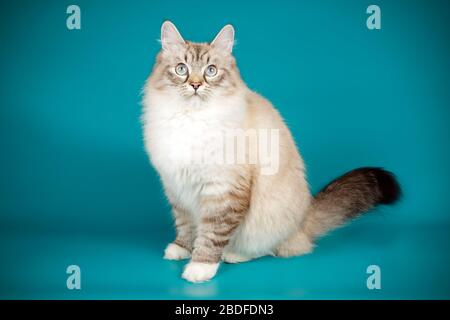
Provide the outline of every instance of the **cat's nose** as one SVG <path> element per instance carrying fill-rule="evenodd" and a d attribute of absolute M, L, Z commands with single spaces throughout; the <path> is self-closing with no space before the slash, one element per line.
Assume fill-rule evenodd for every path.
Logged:
<path fill-rule="evenodd" d="M 196 91 L 202 84 L 202 82 L 190 82 L 190 84 Z"/>

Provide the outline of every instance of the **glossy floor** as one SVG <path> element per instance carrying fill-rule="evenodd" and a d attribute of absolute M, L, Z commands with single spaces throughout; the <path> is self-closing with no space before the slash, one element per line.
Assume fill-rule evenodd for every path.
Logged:
<path fill-rule="evenodd" d="M 216 278 L 206 284 L 190 284 L 180 278 L 184 263 L 162 260 L 163 248 L 169 239 L 170 229 L 164 229 L 125 233 L 92 231 L 85 233 L 70 231 L 48 232 L 25 231 L 11 235 L 6 232 L 1 235 L 1 256 L 9 258 L 2 261 L 0 298 L 17 299 L 215 299 L 411 299 L 450 298 L 448 259 L 450 238 L 447 225 L 412 225 L 384 226 L 382 221 L 386 218 L 373 216 L 364 218 L 343 229 L 337 230 L 320 241 L 314 253 L 306 256 L 287 259 L 277 259 L 269 257 L 237 265 L 222 265 Z M 81 290 L 67 290 L 66 285 L 66 267 L 72 263 L 81 267 Z M 369 265 L 378 265 L 381 270 L 381 290 L 368 290 L 366 269 Z"/>

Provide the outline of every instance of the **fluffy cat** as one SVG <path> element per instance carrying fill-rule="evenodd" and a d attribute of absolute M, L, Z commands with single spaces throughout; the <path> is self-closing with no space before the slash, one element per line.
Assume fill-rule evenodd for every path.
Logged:
<path fill-rule="evenodd" d="M 306 179 L 304 165 L 290 132 L 277 111 L 265 98 L 249 90 L 241 78 L 232 53 L 234 41 L 234 28 L 227 24 L 210 43 L 194 43 L 184 40 L 174 25 L 167 20 L 161 27 L 161 49 L 152 72 L 144 88 L 143 115 L 145 146 L 153 165 L 160 175 L 165 192 L 173 210 L 176 229 L 176 239 L 166 247 L 164 258 L 174 260 L 191 258 L 181 277 L 192 282 L 204 282 L 214 277 L 222 260 L 229 263 L 243 262 L 267 255 L 286 257 L 301 255 L 311 252 L 315 238 L 379 204 L 392 204 L 399 198 L 400 188 L 393 174 L 378 168 L 362 168 L 354 170 L 334 180 L 314 197 L 310 193 Z M 191 160 L 197 154 L 213 157 L 222 151 L 224 140 L 220 139 L 224 132 L 235 129 L 250 130 L 277 130 L 279 163 L 275 174 L 261 174 L 261 161 L 254 163 L 202 163 Z"/>

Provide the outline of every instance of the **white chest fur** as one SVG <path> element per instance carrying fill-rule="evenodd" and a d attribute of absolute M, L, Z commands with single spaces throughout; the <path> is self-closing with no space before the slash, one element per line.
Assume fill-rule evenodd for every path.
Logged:
<path fill-rule="evenodd" d="M 217 179 L 220 173 L 209 161 L 215 158 L 217 154 L 223 152 L 223 136 L 227 129 L 237 128 L 241 127 L 245 114 L 245 105 L 240 97 L 209 101 L 205 103 L 195 101 L 189 104 L 180 99 L 154 94 L 148 94 L 144 100 L 144 133 L 146 150 L 149 154 L 152 163 L 159 173 L 167 191 L 187 208 L 194 212 L 198 210 L 197 195 L 203 183 L 212 179 Z"/>

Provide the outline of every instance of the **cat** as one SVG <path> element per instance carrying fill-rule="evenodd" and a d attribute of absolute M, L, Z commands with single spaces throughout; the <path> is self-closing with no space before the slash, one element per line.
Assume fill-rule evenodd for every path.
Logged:
<path fill-rule="evenodd" d="M 291 134 L 278 112 L 269 101 L 249 89 L 241 78 L 232 52 L 234 43 L 234 28 L 230 25 L 224 26 L 211 43 L 196 43 L 185 41 L 173 23 L 166 21 L 161 26 L 161 48 L 152 71 L 143 89 L 143 112 L 142 116 L 145 147 L 151 162 L 159 174 L 167 197 L 172 207 L 176 230 L 176 239 L 165 248 L 164 258 L 171 260 L 191 259 L 182 272 L 182 278 L 194 283 L 208 281 L 214 277 L 221 261 L 229 263 L 238 263 L 268 255 L 283 257 L 299 256 L 311 252 L 317 237 L 380 204 L 392 204 L 400 198 L 401 190 L 398 182 L 393 174 L 380 168 L 370 167 L 355 169 L 334 180 L 314 197 L 310 193 L 305 175 L 305 167 Z M 220 138 L 224 132 L 235 129 L 248 130 L 275 130 L 278 134 L 278 147 L 279 161 L 276 172 L 272 174 L 262 174 L 261 163 L 204 163 L 192 161 L 193 156 L 200 154 L 207 158 L 213 157 L 223 149 L 224 140 Z"/>

